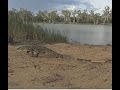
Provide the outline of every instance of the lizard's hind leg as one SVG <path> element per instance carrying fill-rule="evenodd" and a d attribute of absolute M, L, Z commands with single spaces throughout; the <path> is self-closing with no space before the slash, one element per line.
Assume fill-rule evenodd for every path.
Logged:
<path fill-rule="evenodd" d="M 34 52 L 34 57 L 38 57 L 39 53 L 38 51 L 34 51 L 33 54 Z"/>
<path fill-rule="evenodd" d="M 28 49 L 27 51 L 28 55 L 29 53 L 32 58 L 34 55 L 34 50 L 32 49 Z"/>

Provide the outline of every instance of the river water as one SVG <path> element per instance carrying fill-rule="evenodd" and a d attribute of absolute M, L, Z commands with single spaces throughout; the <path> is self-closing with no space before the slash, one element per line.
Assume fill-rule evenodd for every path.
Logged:
<path fill-rule="evenodd" d="M 70 42 L 74 42 L 82 44 L 98 45 L 106 45 L 108 44 L 112 45 L 112 26 L 110 25 L 87 25 L 71 24 L 38 24 L 45 28 L 48 28 L 50 30 L 57 30 L 61 32 L 62 34 L 67 36 L 69 41 Z"/>

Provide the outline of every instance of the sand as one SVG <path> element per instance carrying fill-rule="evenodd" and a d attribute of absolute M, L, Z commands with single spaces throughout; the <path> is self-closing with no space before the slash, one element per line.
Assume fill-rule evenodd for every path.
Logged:
<path fill-rule="evenodd" d="M 98 46 L 86 45 L 72 44 L 58 43 L 60 44 L 55 44 L 49 45 L 51 44 L 44 45 L 47 47 L 53 50 L 58 53 L 62 54 L 69 55 L 76 58 L 77 59 L 71 60 L 73 59 L 67 60 L 59 58 L 49 57 L 31 57 L 24 52 L 18 52 L 16 49 L 18 46 L 8 46 L 8 85 L 9 89 L 57 89 L 111 89 L 112 87 L 112 46 Z"/>

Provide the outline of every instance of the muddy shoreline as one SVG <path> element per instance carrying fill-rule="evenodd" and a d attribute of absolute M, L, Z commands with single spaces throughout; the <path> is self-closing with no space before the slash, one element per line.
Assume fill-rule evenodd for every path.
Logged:
<path fill-rule="evenodd" d="M 76 89 L 101 89 L 105 88 L 107 89 L 111 89 L 112 87 L 112 46 L 96 45 L 89 45 L 71 44 L 63 43 L 59 43 L 57 44 L 45 44 L 46 47 L 53 50 L 58 53 L 71 56 L 76 58 L 76 60 L 68 59 L 67 60 L 59 58 L 51 57 L 43 56 L 45 57 L 36 57 L 38 58 L 28 56 L 26 53 L 16 51 L 16 47 L 20 46 L 18 45 L 8 45 L 8 88 L 11 89 L 18 89 L 16 88 L 23 89 L 71 89 L 69 88 Z"/>

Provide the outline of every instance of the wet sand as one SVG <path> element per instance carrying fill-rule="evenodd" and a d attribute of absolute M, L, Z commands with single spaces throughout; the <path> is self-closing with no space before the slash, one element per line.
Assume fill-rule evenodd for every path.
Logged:
<path fill-rule="evenodd" d="M 67 55 L 77 58 L 73 60 L 71 60 L 58 58 L 50 57 L 40 57 L 34 58 L 36 57 L 31 57 L 24 52 L 18 52 L 16 49 L 18 46 L 8 46 L 8 85 L 9 89 L 18 89 L 16 88 L 23 89 L 54 89 L 69 89 L 69 88 L 73 89 L 77 88 L 78 89 L 111 89 L 112 87 L 112 46 L 98 46 L 86 45 L 72 44 L 58 43 L 60 44 L 55 44 L 49 45 L 51 44 L 45 45 L 45 46 L 53 50 L 58 53 Z"/>

